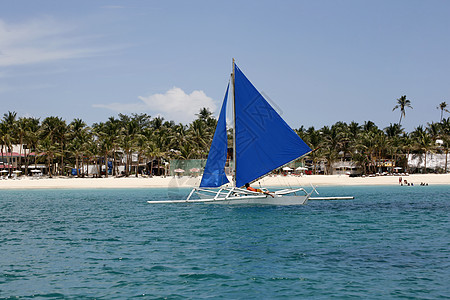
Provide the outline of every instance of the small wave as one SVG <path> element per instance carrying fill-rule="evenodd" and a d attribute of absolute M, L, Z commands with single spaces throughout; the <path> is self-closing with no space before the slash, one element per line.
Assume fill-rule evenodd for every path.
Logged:
<path fill-rule="evenodd" d="M 67 297 L 63 294 L 59 293 L 48 293 L 46 294 L 33 294 L 28 296 L 24 296 L 24 298 L 46 298 L 63 299 Z M 22 297 L 17 297 L 20 298 Z"/>
<path fill-rule="evenodd" d="M 198 280 L 205 279 L 229 279 L 232 277 L 225 275 L 223 275 L 215 273 L 192 273 L 188 274 L 180 274 L 179 277 L 191 279 L 200 279 Z"/>
<path fill-rule="evenodd" d="M 176 269 L 161 265 L 157 265 L 155 266 L 154 266 L 150 268 L 146 268 L 146 270 L 154 272 L 153 271 L 169 272 L 173 272 L 177 270 Z"/>

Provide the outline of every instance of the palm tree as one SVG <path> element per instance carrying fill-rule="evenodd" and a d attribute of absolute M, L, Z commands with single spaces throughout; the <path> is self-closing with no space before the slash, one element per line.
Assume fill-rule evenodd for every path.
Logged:
<path fill-rule="evenodd" d="M 444 146 L 446 156 L 445 157 L 445 161 L 444 172 L 447 173 L 448 155 L 448 153 L 450 145 L 450 117 L 446 119 L 443 119 L 440 124 L 442 125 L 440 127 L 441 137 L 443 141 L 443 148 Z"/>
<path fill-rule="evenodd" d="M 7 134 L 7 129 L 6 125 L 2 122 L 0 122 L 0 138 L 1 156 L 1 161 L 3 164 L 4 160 L 4 149 L 7 148 L 7 139 L 8 141 Z"/>
<path fill-rule="evenodd" d="M 3 123 L 5 127 L 4 131 L 5 130 L 3 139 L 7 148 L 8 152 L 10 152 L 10 165 L 12 165 L 13 160 L 12 155 L 13 157 L 13 146 L 16 142 L 15 137 L 17 122 L 16 118 L 17 114 L 16 112 L 12 112 L 8 111 L 7 115 L 5 112 L 3 119 Z M 10 168 L 10 172 L 9 174 L 11 177 L 12 168 Z"/>
<path fill-rule="evenodd" d="M 401 136 L 404 132 L 400 124 L 394 123 L 393 125 L 392 122 L 389 126 L 384 129 L 384 133 L 385 132 L 388 139 L 389 147 L 389 151 L 394 161 L 395 165 L 397 165 L 398 157 L 401 151 Z"/>
<path fill-rule="evenodd" d="M 38 118 L 22 118 L 18 120 L 20 123 L 24 123 L 19 126 L 23 131 L 23 135 L 19 137 L 20 141 L 20 144 L 24 144 L 25 166 L 25 174 L 28 174 L 29 162 L 29 156 L 32 151 L 36 152 L 36 147 L 36 145 L 39 139 L 38 137 L 39 133 L 40 126 L 40 122 Z M 36 153 L 35 154 L 36 159 Z"/>
<path fill-rule="evenodd" d="M 321 130 L 323 137 L 322 149 L 324 157 L 326 160 L 326 174 L 333 174 L 332 164 L 338 159 L 341 143 L 342 134 L 341 133 L 338 126 L 333 125 L 332 127 L 324 126 Z"/>
<path fill-rule="evenodd" d="M 399 126 L 401 123 L 402 117 L 405 117 L 405 109 L 408 107 L 412 109 L 411 102 L 410 100 L 406 99 L 406 95 L 404 95 L 397 99 L 397 104 L 393 109 L 393 111 L 397 109 L 398 108 L 400 108 L 401 113 L 399 123 L 398 122 Z"/>
<path fill-rule="evenodd" d="M 433 150 L 434 146 L 433 141 L 430 134 L 425 130 L 424 130 L 422 126 L 418 126 L 412 134 L 414 141 L 415 148 L 422 154 L 422 152 L 425 156 L 424 161 L 424 173 L 428 172 L 427 171 L 427 153 Z"/>
<path fill-rule="evenodd" d="M 400 152 L 404 154 L 406 159 L 405 164 L 405 169 L 409 174 L 409 163 L 408 165 L 410 154 L 413 152 L 414 148 L 414 141 L 412 135 L 407 133 L 404 133 L 402 137 L 400 139 Z"/>
<path fill-rule="evenodd" d="M 200 157 L 201 158 L 205 157 L 204 156 L 208 151 L 208 147 L 211 141 L 209 140 L 211 140 L 208 135 L 208 131 L 206 127 L 204 121 L 203 123 L 201 119 L 195 119 L 190 125 L 189 131 L 188 129 L 190 139 L 194 144 Z"/>
<path fill-rule="evenodd" d="M 27 127 L 28 118 L 20 117 L 16 123 L 16 133 L 17 141 L 19 145 L 19 156 L 18 167 L 21 168 L 22 166 L 22 151 L 24 144 L 24 137 L 26 133 Z"/>
<path fill-rule="evenodd" d="M 140 133 L 139 132 L 139 121 L 135 118 L 131 118 L 128 116 L 121 114 L 119 114 L 120 119 L 123 129 L 121 138 L 120 145 L 122 149 L 126 155 L 126 163 L 127 165 L 125 171 L 127 178 L 132 171 L 132 156 L 133 152 L 136 148 L 137 137 Z"/>
<path fill-rule="evenodd" d="M 320 148 L 323 142 L 322 135 L 320 130 L 317 130 L 312 126 L 306 130 L 305 141 L 310 147 L 310 148 L 314 150 L 308 156 L 311 158 L 312 162 L 313 173 L 317 175 L 317 164 L 319 160 L 322 156 L 322 151 Z"/>
<path fill-rule="evenodd" d="M 61 161 L 60 172 L 62 175 L 64 167 L 64 163 L 63 158 L 64 158 L 65 150 L 64 149 L 67 137 L 67 127 L 66 122 L 61 118 L 52 116 L 44 119 L 41 126 L 41 138 L 43 139 L 48 138 L 50 142 L 54 144 L 51 146 L 59 146 L 58 150 L 53 151 L 52 155 L 52 159 L 58 156 L 61 157 Z M 48 148 L 48 146 L 45 147 Z"/>
<path fill-rule="evenodd" d="M 198 114 L 195 115 L 199 118 L 197 119 L 206 120 L 210 118 L 211 118 L 212 114 L 212 113 L 208 108 L 204 107 L 202 108 L 201 108 Z"/>
<path fill-rule="evenodd" d="M 397 138 L 401 136 L 404 131 L 400 124 L 394 123 L 393 125 L 392 122 L 389 126 L 384 129 L 384 130 L 386 134 L 389 138 Z"/>
<path fill-rule="evenodd" d="M 357 147 L 358 151 L 357 160 L 360 164 L 362 163 L 364 165 L 361 165 L 363 169 L 365 175 L 368 170 L 370 173 L 370 166 L 373 166 L 373 154 L 375 146 L 374 143 L 375 137 L 375 133 L 372 131 L 363 131 L 360 136 L 358 140 L 358 145 Z M 374 172 L 374 170 L 371 171 Z"/>
<path fill-rule="evenodd" d="M 49 173 L 49 177 L 51 178 L 54 172 L 53 173 L 54 168 L 53 163 L 54 157 L 58 150 L 58 143 L 53 142 L 50 136 L 45 136 L 47 137 L 44 137 L 39 146 L 39 150 L 44 153 L 47 159 L 47 168 Z"/>
<path fill-rule="evenodd" d="M 364 125 L 362 125 L 362 130 L 367 132 L 371 131 L 372 132 L 378 132 L 379 130 L 379 129 L 375 123 L 369 120 L 370 121 L 365 121 Z"/>
<path fill-rule="evenodd" d="M 105 129 L 106 133 L 110 136 L 107 137 L 110 139 L 110 145 L 112 149 L 113 163 L 113 171 L 112 175 L 115 176 L 117 175 L 117 152 L 120 140 L 122 129 L 120 120 L 113 118 L 115 117 L 110 117 L 105 123 Z"/>
<path fill-rule="evenodd" d="M 26 162 L 26 172 L 27 172 L 29 164 L 29 156 L 33 151 L 34 153 L 34 163 L 36 168 L 38 153 L 37 155 L 37 150 L 40 140 L 40 122 L 39 118 L 27 118 L 26 127 L 24 138 L 24 142 L 27 146 L 28 150 L 28 152 L 25 156 Z"/>
<path fill-rule="evenodd" d="M 77 176 L 78 177 L 80 176 L 79 171 L 80 170 L 79 161 L 80 156 L 82 156 L 83 151 L 86 147 L 86 143 L 88 138 L 88 129 L 86 123 L 82 119 L 76 118 L 68 125 L 69 131 L 70 141 L 69 146 L 72 153 L 74 154 L 76 163 L 75 164 Z"/>
<path fill-rule="evenodd" d="M 440 121 L 441 123 L 443 118 L 443 113 L 444 111 L 450 113 L 450 112 L 447 108 L 446 110 L 447 104 L 446 102 L 442 102 L 442 104 L 441 102 L 437 108 L 436 106 L 436 108 L 441 110 Z"/>

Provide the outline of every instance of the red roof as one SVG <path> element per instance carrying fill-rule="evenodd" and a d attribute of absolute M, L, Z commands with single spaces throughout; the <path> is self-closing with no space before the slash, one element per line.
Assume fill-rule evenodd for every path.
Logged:
<path fill-rule="evenodd" d="M 11 157 L 11 153 L 12 155 L 12 157 L 25 157 L 25 154 L 24 153 L 20 154 L 16 152 L 11 152 L 13 153 L 7 152 L 0 152 L 0 158 L 2 154 L 5 157 Z M 34 156 L 37 154 L 34 152 L 32 152 L 27 155 L 29 156 Z M 37 155 L 44 155 L 44 153 L 40 153 Z"/>

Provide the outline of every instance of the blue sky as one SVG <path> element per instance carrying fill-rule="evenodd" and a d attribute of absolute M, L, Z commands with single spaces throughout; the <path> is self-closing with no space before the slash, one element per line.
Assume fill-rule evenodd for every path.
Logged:
<path fill-rule="evenodd" d="M 382 128 L 399 121 L 400 111 L 391 111 L 400 96 L 407 95 L 414 109 L 408 109 L 402 123 L 409 132 L 419 125 L 439 121 L 440 113 L 436 108 L 443 100 L 450 104 L 450 17 L 450 1 L 342 1 L 336 0 L 302 1 L 119 1 L 0 0 L 0 113 L 15 111 L 21 116 L 45 117 L 59 116 L 69 121 L 80 117 L 89 124 L 103 121 L 120 113 L 145 113 L 177 122 L 190 122 L 201 107 L 206 106 L 218 114 L 231 70 L 231 58 L 235 58 L 240 68 L 260 91 L 269 96 L 279 109 L 284 119 L 294 128 L 314 126 L 318 128 L 340 121 L 362 123 L 369 119 Z"/>

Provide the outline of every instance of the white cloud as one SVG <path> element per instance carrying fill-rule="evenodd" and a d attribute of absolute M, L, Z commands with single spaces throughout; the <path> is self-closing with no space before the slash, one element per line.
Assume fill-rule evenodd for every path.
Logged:
<path fill-rule="evenodd" d="M 216 105 L 212 98 L 208 97 L 203 91 L 196 90 L 189 94 L 185 93 L 182 89 L 175 87 L 162 94 L 156 94 L 148 96 L 139 96 L 138 99 L 142 102 L 128 104 L 124 103 L 98 104 L 93 105 L 93 107 L 109 109 L 119 113 L 130 113 L 149 112 L 152 116 L 157 115 L 161 115 L 167 120 L 172 120 L 176 122 L 188 123 L 195 119 L 197 114 L 201 108 L 206 107 L 214 112 L 216 109 Z"/>
<path fill-rule="evenodd" d="M 7 23 L 0 19 L 0 66 L 9 66 L 22 65 L 53 61 L 91 56 L 98 54 L 105 51 L 105 49 L 88 47 L 82 46 L 85 38 L 74 34 L 75 27 L 61 23 L 49 18 L 43 18 L 30 21 L 20 24 L 15 24 Z"/>

